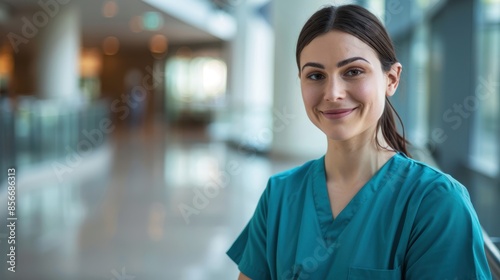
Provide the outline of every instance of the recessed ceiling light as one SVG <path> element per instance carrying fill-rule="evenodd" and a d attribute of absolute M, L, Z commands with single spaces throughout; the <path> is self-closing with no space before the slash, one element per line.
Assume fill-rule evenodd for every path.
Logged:
<path fill-rule="evenodd" d="M 104 39 L 102 47 L 103 48 L 103 52 L 107 55 L 115 55 L 119 50 L 120 44 L 119 39 L 113 36 L 109 36 Z"/>
<path fill-rule="evenodd" d="M 108 0 L 103 4 L 102 11 L 104 17 L 110 18 L 115 17 L 118 11 L 118 7 L 117 3 L 113 0 Z"/>
<path fill-rule="evenodd" d="M 150 51 L 155 54 L 162 54 L 166 52 L 167 50 L 168 44 L 167 39 L 164 35 L 160 34 L 158 34 L 151 37 L 150 42 Z"/>

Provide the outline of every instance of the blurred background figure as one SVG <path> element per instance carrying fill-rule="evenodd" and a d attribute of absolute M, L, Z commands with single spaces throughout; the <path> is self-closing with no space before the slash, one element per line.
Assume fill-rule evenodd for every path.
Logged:
<path fill-rule="evenodd" d="M 398 57 L 403 66 L 402 80 L 392 102 L 401 116 L 415 156 L 452 175 L 468 187 L 475 208 L 493 249 L 500 245 L 500 175 L 499 171 L 500 157 L 500 0 L 361 0 L 357 1 L 245 0 L 72 0 L 0 0 L 0 243 L 0 279 L 235 279 L 239 271 L 224 254 L 252 214 L 270 175 L 321 156 L 327 144 L 321 132 L 308 122 L 300 97 L 300 85 L 294 57 L 298 33 L 308 16 L 325 4 L 357 3 L 366 7 L 384 21 L 394 41 Z M 16 169 L 16 230 L 7 229 L 8 170 Z M 9 271 L 10 237 L 15 232 L 15 274 Z"/>

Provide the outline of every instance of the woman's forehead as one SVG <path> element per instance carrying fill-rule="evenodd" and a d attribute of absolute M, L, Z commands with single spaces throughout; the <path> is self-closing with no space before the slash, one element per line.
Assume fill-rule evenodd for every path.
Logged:
<path fill-rule="evenodd" d="M 301 64 L 305 63 L 304 59 L 318 59 L 323 60 L 334 59 L 341 60 L 349 57 L 356 56 L 363 57 L 368 60 L 378 60 L 377 54 L 375 52 L 370 46 L 351 34 L 345 32 L 334 30 L 316 37 L 306 46 L 305 46 L 300 55 L 301 60 Z"/>

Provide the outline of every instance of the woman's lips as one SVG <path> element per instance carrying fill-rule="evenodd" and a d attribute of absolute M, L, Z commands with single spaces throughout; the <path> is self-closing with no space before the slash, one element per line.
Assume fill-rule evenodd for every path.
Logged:
<path fill-rule="evenodd" d="M 350 108 L 346 109 L 338 109 L 321 111 L 321 112 L 325 118 L 330 119 L 339 119 L 347 116 L 353 112 L 356 108 Z"/>

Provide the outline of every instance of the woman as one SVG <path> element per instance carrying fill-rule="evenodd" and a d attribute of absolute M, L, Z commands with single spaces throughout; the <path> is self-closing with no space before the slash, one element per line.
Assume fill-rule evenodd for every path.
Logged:
<path fill-rule="evenodd" d="M 304 104 L 309 118 L 327 137 L 327 150 L 324 156 L 293 169 L 271 177 L 251 220 L 227 253 L 237 263 L 241 273 L 238 279 L 491 279 L 484 251 L 481 228 L 465 187 L 449 176 L 424 164 L 409 158 L 405 138 L 397 132 L 393 116 L 393 109 L 388 100 L 396 91 L 402 69 L 396 58 L 393 45 L 384 27 L 373 14 L 358 5 L 325 7 L 314 14 L 306 23 L 299 36 L 296 56 Z"/>

